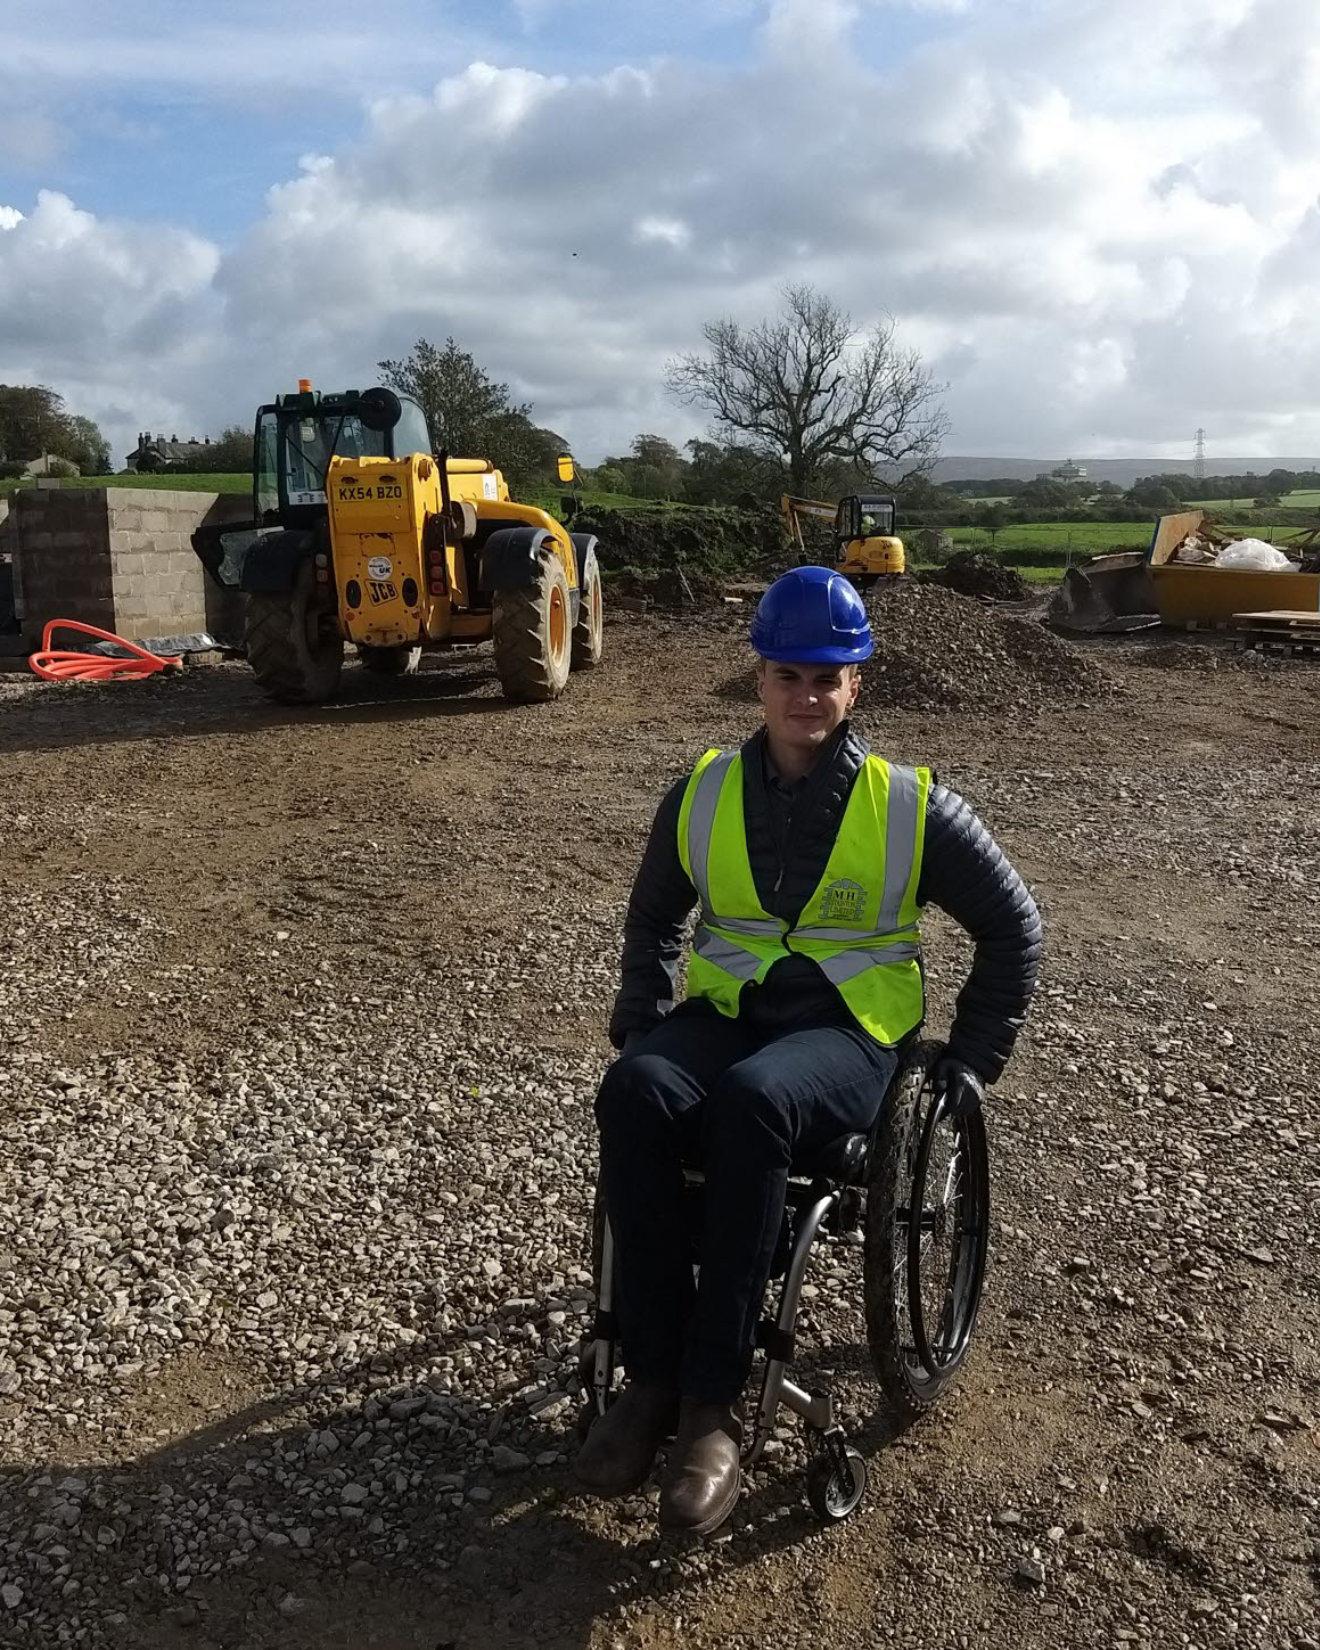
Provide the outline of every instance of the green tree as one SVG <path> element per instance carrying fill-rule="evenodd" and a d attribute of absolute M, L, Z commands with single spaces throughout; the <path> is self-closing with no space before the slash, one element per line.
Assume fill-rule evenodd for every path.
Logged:
<path fill-rule="evenodd" d="M 627 476 L 624 470 L 616 465 L 606 462 L 590 473 L 590 486 L 596 491 L 621 494 L 627 491 Z"/>
<path fill-rule="evenodd" d="M 651 465 L 662 470 L 677 470 L 683 462 L 680 452 L 667 438 L 651 434 L 641 434 L 635 437 L 631 445 L 632 457 L 640 463 Z"/>
<path fill-rule="evenodd" d="M 957 494 L 936 485 L 924 474 L 916 474 L 905 479 L 897 490 L 898 503 L 904 511 L 954 511 L 961 512 L 964 508 L 964 500 Z"/>
<path fill-rule="evenodd" d="M 420 337 L 406 359 L 379 361 L 380 370 L 391 387 L 414 398 L 424 411 L 435 447 L 456 456 L 485 457 L 494 425 L 508 445 L 516 445 L 522 438 L 522 428 L 512 423 L 497 423 L 516 413 L 529 425 L 530 404 L 516 405 L 510 402 L 508 385 L 494 380 L 450 336 L 441 350 Z"/>
<path fill-rule="evenodd" d="M 660 500 L 671 497 L 674 490 L 671 485 L 670 477 L 659 467 L 649 464 L 635 462 L 629 466 L 627 491 L 635 497 Z"/>
<path fill-rule="evenodd" d="M 68 416 L 61 395 L 45 386 L 0 385 L 0 458 L 26 463 L 48 452 L 62 454 L 70 436 Z"/>
<path fill-rule="evenodd" d="M 782 469 L 777 461 L 741 443 L 718 443 L 696 439 L 685 443 L 689 458 L 683 474 L 683 496 L 689 502 L 701 504 L 726 504 L 748 499 L 769 502 L 784 490 Z"/>
<path fill-rule="evenodd" d="M 489 457 L 503 473 L 513 492 L 533 486 L 557 483 L 556 460 L 559 454 L 569 450 L 563 437 L 551 430 L 536 426 L 521 409 L 511 409 L 488 420 L 481 448 L 475 456 Z"/>
<path fill-rule="evenodd" d="M 1056 510 L 1068 507 L 1072 500 L 1069 487 L 1064 483 L 1049 477 L 1042 476 L 1026 483 L 1015 502 L 1024 509 Z"/>
<path fill-rule="evenodd" d="M 1182 501 L 1178 493 L 1168 485 L 1164 477 L 1152 476 L 1138 479 L 1126 496 L 1129 502 L 1151 509 L 1168 510 L 1176 509 Z"/>
<path fill-rule="evenodd" d="M 800 495 L 818 486 L 828 461 L 845 461 L 871 474 L 883 467 L 901 472 L 926 471 L 935 460 L 948 423 L 939 403 L 940 390 L 916 351 L 898 347 L 894 321 L 886 319 L 862 336 L 837 304 L 807 284 L 785 288 L 782 313 L 748 328 L 729 318 L 711 322 L 702 329 L 710 353 L 678 356 L 665 370 L 670 394 L 711 414 L 718 435 L 742 442 L 782 464 L 789 490 Z"/>
<path fill-rule="evenodd" d="M 109 445 L 96 423 L 85 417 L 73 415 L 65 419 L 66 429 L 65 444 L 54 449 L 76 465 L 80 474 L 87 476 L 105 475 L 111 471 L 111 457 Z"/>
<path fill-rule="evenodd" d="M 1008 523 L 1008 515 L 1004 506 L 997 503 L 989 503 L 976 506 L 970 514 L 970 524 L 986 532 L 990 539 L 992 550 L 998 533 Z"/>
<path fill-rule="evenodd" d="M 211 443 L 204 461 L 206 468 L 217 473 L 251 473 L 253 461 L 253 429 L 240 426 L 229 426 L 224 429 L 217 440 Z"/>

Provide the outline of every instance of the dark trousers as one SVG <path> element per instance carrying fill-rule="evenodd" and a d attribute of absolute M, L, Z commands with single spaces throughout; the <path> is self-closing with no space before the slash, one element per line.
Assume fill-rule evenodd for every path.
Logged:
<path fill-rule="evenodd" d="M 749 1373 L 754 1333 L 784 1216 L 787 1176 L 795 1155 L 820 1148 L 841 1135 L 870 1129 L 898 1058 L 851 1024 L 796 1028 L 778 1036 L 694 1002 L 675 1011 L 606 1072 L 596 1103 L 604 1193 L 618 1254 L 620 1338 L 631 1378 L 678 1381 L 684 1394 L 703 1402 L 733 1403 Z M 704 1169 L 699 1285 L 694 1290 L 682 1167 L 685 1160 Z"/>

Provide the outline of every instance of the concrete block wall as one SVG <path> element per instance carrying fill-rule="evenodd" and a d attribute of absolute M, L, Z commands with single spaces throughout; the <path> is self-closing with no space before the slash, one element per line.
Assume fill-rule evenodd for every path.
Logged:
<path fill-rule="evenodd" d="M 116 627 L 121 634 L 136 637 L 158 636 L 216 629 L 232 634 L 242 626 L 237 612 L 229 612 L 225 597 L 206 577 L 189 543 L 193 530 L 203 522 L 249 519 L 251 511 L 246 497 L 163 490 L 119 489 L 108 493 L 107 520 Z"/>
<path fill-rule="evenodd" d="M 53 617 L 67 618 L 109 629 L 114 629 L 113 583 L 109 558 L 106 489 L 34 488 L 15 493 L 11 500 L 11 521 L 13 525 L 15 602 L 23 634 L 37 641 L 46 622 Z"/>
<path fill-rule="evenodd" d="M 246 496 L 153 489 L 26 489 L 14 497 L 11 519 L 17 605 L 24 634 L 35 640 L 50 617 L 77 619 L 134 639 L 208 630 L 233 640 L 241 636 L 241 604 L 211 584 L 190 547 L 191 532 L 202 523 L 248 520 L 251 506 Z"/>

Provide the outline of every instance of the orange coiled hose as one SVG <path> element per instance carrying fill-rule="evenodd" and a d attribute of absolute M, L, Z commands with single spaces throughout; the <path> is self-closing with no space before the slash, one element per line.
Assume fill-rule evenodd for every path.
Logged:
<path fill-rule="evenodd" d="M 30 656 L 29 665 L 37 676 L 48 681 L 102 681 L 121 678 L 138 679 L 170 669 L 182 668 L 182 658 L 157 655 L 119 636 L 77 621 L 55 619 L 48 622 L 43 633 L 41 648 Z M 52 649 L 52 633 L 58 629 L 71 630 L 90 637 L 115 644 L 129 651 L 134 657 L 121 658 L 95 653 Z"/>

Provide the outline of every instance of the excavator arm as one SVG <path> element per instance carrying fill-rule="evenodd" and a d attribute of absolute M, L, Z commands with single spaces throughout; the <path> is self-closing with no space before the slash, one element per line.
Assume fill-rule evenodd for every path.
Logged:
<path fill-rule="evenodd" d="M 785 494 L 781 498 L 780 507 L 789 533 L 796 543 L 800 552 L 806 554 L 801 527 L 801 519 L 805 517 L 827 521 L 833 528 L 837 519 L 837 505 L 823 501 L 808 499 Z"/>

